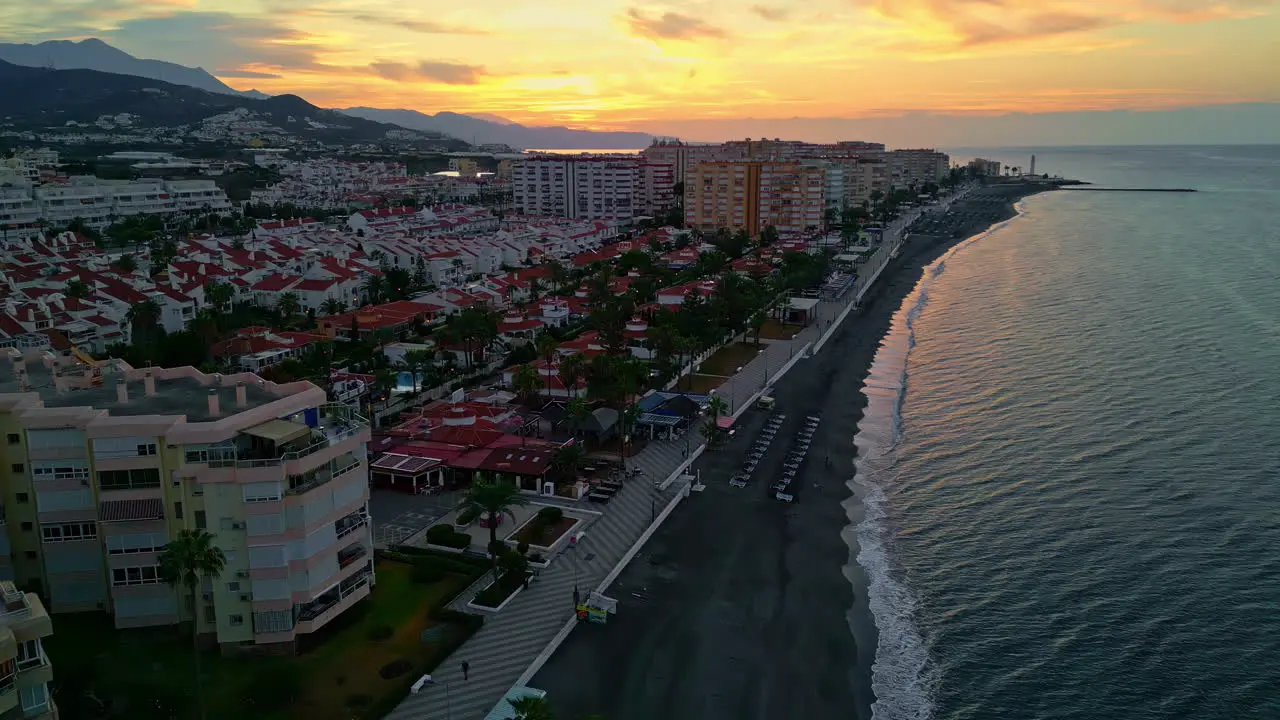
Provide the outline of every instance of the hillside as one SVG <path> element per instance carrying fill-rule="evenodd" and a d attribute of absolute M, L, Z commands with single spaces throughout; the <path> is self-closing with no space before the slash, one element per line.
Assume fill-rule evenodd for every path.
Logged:
<path fill-rule="evenodd" d="M 193 129 L 209 118 L 238 110 L 249 113 L 248 119 L 267 124 L 283 134 L 306 140 L 337 143 L 373 143 L 385 140 L 388 132 L 405 135 L 405 128 L 354 117 L 314 106 L 297 96 L 285 95 L 261 99 L 212 92 L 139 77 L 86 70 L 53 70 L 20 66 L 0 61 L 0 96 L 7 99 L 0 109 L 0 124 L 19 129 L 64 128 L 69 122 L 94 123 L 100 116 L 127 113 L 135 116 L 132 127 Z M 467 144 L 431 131 L 410 134 L 421 140 L 452 149 L 466 150 Z"/>
<path fill-rule="evenodd" d="M 16 44 L 0 43 L 0 60 L 21 66 L 54 69 L 83 69 L 148 78 L 222 94 L 239 95 L 262 98 L 267 96 L 252 90 L 241 93 L 226 85 L 202 68 L 193 68 L 169 62 L 137 58 L 94 37 L 80 41 L 54 40 L 33 44 Z"/>
<path fill-rule="evenodd" d="M 475 144 L 501 143 L 520 149 L 539 148 L 587 149 L 633 149 L 647 147 L 653 139 L 649 134 L 633 132 L 600 132 L 559 127 L 529 127 L 507 121 L 501 122 L 444 111 L 433 115 L 405 109 L 389 110 L 364 107 L 352 107 L 340 111 L 352 116 L 392 123 L 416 130 L 441 132 Z"/>

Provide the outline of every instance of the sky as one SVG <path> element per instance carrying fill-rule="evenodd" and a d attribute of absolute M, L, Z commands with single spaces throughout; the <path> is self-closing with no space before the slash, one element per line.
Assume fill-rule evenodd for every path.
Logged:
<path fill-rule="evenodd" d="M 1154 110 L 1246 102 L 1280 102 L 1279 56 L 1280 0 L 672 0 L 494 0 L 389 2 L 373 0 L 0 0 L 0 41 L 19 42 L 97 37 L 136 56 L 202 67 L 236 88 L 295 94 L 327 107 L 365 106 L 493 114 L 522 123 L 616 130 L 708 125 L 732 119 L 883 118 L 908 113 L 987 114 L 1114 110 Z"/>

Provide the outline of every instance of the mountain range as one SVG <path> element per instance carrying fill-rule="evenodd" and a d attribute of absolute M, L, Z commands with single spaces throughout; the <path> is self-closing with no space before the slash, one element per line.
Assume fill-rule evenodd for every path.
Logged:
<path fill-rule="evenodd" d="M 355 106 L 342 111 L 351 116 L 425 132 L 445 134 L 474 144 L 504 144 L 519 148 L 625 149 L 646 147 L 653 136 L 637 132 L 599 132 L 558 127 L 528 127 L 495 115 L 481 113 L 471 116 L 446 111 L 430 114 L 409 110 L 387 110 Z M 79 41 L 54 40 L 33 44 L 0 44 L 0 60 L 19 66 L 60 70 L 88 70 L 147 78 L 177 85 L 183 85 L 213 93 L 261 100 L 270 97 L 256 90 L 236 91 L 205 70 L 163 61 L 137 58 L 98 39 L 91 38 Z"/>
<path fill-rule="evenodd" d="M 137 58 L 96 38 L 91 38 L 79 41 L 54 40 L 33 44 L 18 44 L 0 43 L 0 60 L 16 65 L 52 69 L 77 69 L 136 76 L 197 88 L 209 92 L 263 99 L 268 96 L 256 90 L 238 91 L 226 85 L 202 68 L 193 68 L 163 61 Z"/>
<path fill-rule="evenodd" d="M 403 109 L 390 110 L 362 107 L 353 107 L 340 110 L 347 114 L 371 120 L 396 124 L 410 129 L 441 132 L 474 144 L 503 144 L 522 149 L 539 148 L 570 149 L 633 149 L 647 147 L 654 137 L 640 132 L 606 132 L 579 130 L 562 127 L 528 127 L 491 114 L 473 116 L 444 111 L 432 114 Z"/>
<path fill-rule="evenodd" d="M 372 121 L 317 107 L 294 95 L 282 95 L 258 99 L 237 94 L 220 93 L 136 76 L 85 70 L 56 70 L 40 67 L 26 67 L 0 61 L 0 96 L 6 99 L 0 110 L 0 123 L 21 129 L 62 128 L 69 122 L 93 123 L 102 115 L 132 114 L 134 127 L 158 127 L 197 126 L 205 119 L 239 109 L 247 110 L 253 119 L 262 121 L 284 134 L 310 141 L 348 143 L 376 143 L 385 141 L 389 132 L 405 133 L 403 127 Z M 437 133 L 417 132 L 418 139 L 453 150 L 467 150 L 467 144 Z"/>

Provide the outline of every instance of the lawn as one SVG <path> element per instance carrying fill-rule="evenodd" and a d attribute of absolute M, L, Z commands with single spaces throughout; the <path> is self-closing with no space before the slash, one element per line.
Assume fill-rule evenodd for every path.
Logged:
<path fill-rule="evenodd" d="M 723 347 L 703 362 L 698 371 L 702 374 L 729 376 L 736 374 L 738 368 L 744 366 L 756 357 L 761 348 L 752 343 L 738 342 Z"/>
<path fill-rule="evenodd" d="M 223 657 L 212 649 L 201 654 L 208 720 L 290 720 L 350 720 L 355 717 L 376 717 L 368 708 L 403 693 L 406 680 L 438 662 L 451 645 L 442 641 L 447 634 L 461 632 L 460 627 L 446 622 L 426 644 L 420 635 L 434 624 L 428 617 L 429 607 L 462 591 L 474 576 L 450 573 L 428 585 L 412 583 L 412 565 L 382 561 L 377 563 L 377 584 L 370 597 L 317 633 L 315 649 L 296 656 Z M 189 626 L 116 631 L 104 613 L 60 614 L 55 620 L 55 632 L 44 644 L 55 669 L 55 697 L 63 717 L 108 717 L 134 720 L 198 718 Z M 382 679 L 378 669 L 400 658 L 411 662 L 412 669 L 399 677 Z M 376 628 L 391 628 L 389 638 L 372 640 Z M 358 699 L 360 707 L 347 708 L 348 701 Z"/>

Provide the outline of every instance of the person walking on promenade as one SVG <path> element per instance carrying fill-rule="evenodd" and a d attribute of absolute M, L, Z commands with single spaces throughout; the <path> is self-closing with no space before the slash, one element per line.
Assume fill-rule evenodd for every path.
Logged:
<path fill-rule="evenodd" d="M 470 666 L 469 662 L 464 660 L 461 664 L 461 669 L 464 676 L 464 681 L 469 679 L 469 672 Z"/>

